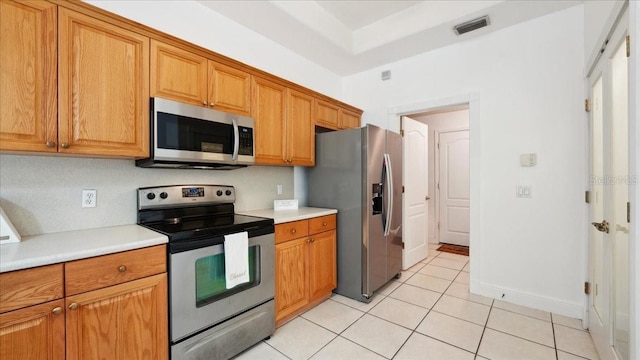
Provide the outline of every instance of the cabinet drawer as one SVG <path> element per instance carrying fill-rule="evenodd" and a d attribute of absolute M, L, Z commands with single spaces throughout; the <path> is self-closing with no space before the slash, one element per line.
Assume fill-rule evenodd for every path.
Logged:
<path fill-rule="evenodd" d="M 69 262 L 65 264 L 65 282 L 66 296 L 72 295 L 113 285 L 161 273 L 166 272 L 166 254 L 165 245 L 151 247 Z"/>
<path fill-rule="evenodd" d="M 336 215 L 326 215 L 328 216 L 323 216 L 315 218 L 309 219 L 309 234 L 314 234 L 326 231 L 336 229 Z"/>
<path fill-rule="evenodd" d="M 55 264 L 53 265 L 45 266 L 9 272 L 0 274 L 0 313 L 18 309 L 28 306 L 34 305 L 61 298 L 63 297 L 63 264 Z"/>
<path fill-rule="evenodd" d="M 299 220 L 301 221 L 296 221 L 279 224 L 275 224 L 275 238 L 276 244 L 280 243 L 294 239 L 304 237 L 308 235 L 308 220 Z"/>

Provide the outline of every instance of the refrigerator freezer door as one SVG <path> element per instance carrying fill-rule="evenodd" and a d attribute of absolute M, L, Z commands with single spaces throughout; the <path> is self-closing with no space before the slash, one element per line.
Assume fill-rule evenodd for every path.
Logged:
<path fill-rule="evenodd" d="M 384 230 L 383 217 L 386 213 L 388 198 L 387 193 L 387 182 L 383 173 L 383 162 L 385 151 L 385 130 L 368 124 L 365 128 L 363 154 L 367 156 L 363 160 L 363 177 L 367 191 L 363 197 L 363 219 L 366 219 L 363 237 L 362 270 L 363 277 L 362 292 L 363 297 L 370 297 L 376 290 L 387 282 L 387 248 Z M 374 210 L 371 198 L 371 192 L 374 187 L 382 183 L 381 189 L 382 195 L 382 214 Z"/>

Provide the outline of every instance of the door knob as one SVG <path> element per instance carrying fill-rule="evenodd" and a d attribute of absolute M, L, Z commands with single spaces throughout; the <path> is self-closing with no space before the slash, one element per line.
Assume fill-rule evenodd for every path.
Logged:
<path fill-rule="evenodd" d="M 431 197 L 427 196 L 426 195 L 425 200 L 430 200 L 430 198 Z"/>
<path fill-rule="evenodd" d="M 592 222 L 592 224 L 598 231 L 602 232 L 609 233 L 609 223 L 605 220 L 604 220 L 600 223 L 596 222 Z"/>

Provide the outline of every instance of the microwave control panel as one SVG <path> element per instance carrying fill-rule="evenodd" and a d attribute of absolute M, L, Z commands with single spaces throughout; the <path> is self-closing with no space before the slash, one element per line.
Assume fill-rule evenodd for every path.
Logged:
<path fill-rule="evenodd" d="M 245 155 L 254 156 L 253 129 L 248 127 L 238 126 L 239 134 L 239 146 L 238 155 Z"/>

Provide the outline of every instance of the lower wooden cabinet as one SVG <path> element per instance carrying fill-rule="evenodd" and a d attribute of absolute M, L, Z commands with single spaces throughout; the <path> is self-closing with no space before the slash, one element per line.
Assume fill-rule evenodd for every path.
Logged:
<path fill-rule="evenodd" d="M 330 296 L 337 283 L 336 273 L 336 247 L 335 214 L 311 219 L 280 224 L 276 224 L 276 293 L 275 297 L 276 307 L 276 325 L 278 326 L 302 312 L 316 305 Z"/>
<path fill-rule="evenodd" d="M 161 274 L 73 296 L 66 298 L 66 348 L 68 360 L 103 359 L 125 360 L 130 359 L 166 359 L 168 350 L 167 295 L 167 274 Z"/>
<path fill-rule="evenodd" d="M 65 324 L 64 301 L 61 299 L 0 314 L 0 359 L 7 360 L 65 360 Z"/>
<path fill-rule="evenodd" d="M 112 359 L 117 360 L 141 359 L 159 360 L 168 359 L 167 281 L 164 245 L 69 262 L 4 273 L 0 274 L 0 360 Z M 85 277 L 84 288 L 71 281 Z M 92 269 L 91 278 L 82 275 Z"/>

